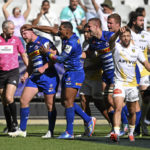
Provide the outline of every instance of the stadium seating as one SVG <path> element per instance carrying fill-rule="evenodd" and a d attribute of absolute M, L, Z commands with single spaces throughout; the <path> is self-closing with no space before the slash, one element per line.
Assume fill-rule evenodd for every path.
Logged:
<path fill-rule="evenodd" d="M 125 25 L 128 23 L 128 18 L 129 14 L 132 10 L 130 6 L 126 5 L 119 5 L 121 6 L 116 7 L 118 6 L 115 7 L 115 12 L 119 14 L 121 16 L 122 20 L 122 24 Z"/>
<path fill-rule="evenodd" d="M 144 0 L 136 0 L 136 2 L 131 0 L 123 0 L 125 1 L 125 5 L 126 5 L 130 6 L 134 11 L 137 7 L 141 6 L 144 6 Z"/>

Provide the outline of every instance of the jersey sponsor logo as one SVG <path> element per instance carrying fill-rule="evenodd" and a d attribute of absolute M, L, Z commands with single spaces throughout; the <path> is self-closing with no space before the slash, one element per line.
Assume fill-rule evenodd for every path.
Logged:
<path fill-rule="evenodd" d="M 4 45 L 0 46 L 0 54 L 12 54 L 13 52 L 13 45 Z"/>
<path fill-rule="evenodd" d="M 71 52 L 72 48 L 72 46 L 68 45 L 67 44 L 64 51 L 68 54 Z"/>
<path fill-rule="evenodd" d="M 29 56 L 31 59 L 36 56 L 40 55 L 40 51 L 38 50 L 35 51 L 29 54 Z"/>
<path fill-rule="evenodd" d="M 98 54 L 103 54 L 107 53 L 111 51 L 109 47 L 106 48 L 98 51 Z"/>
<path fill-rule="evenodd" d="M 136 64 L 136 61 L 123 60 L 120 59 L 118 62 L 122 63 L 131 64 Z"/>
<path fill-rule="evenodd" d="M 113 92 L 113 94 L 122 94 L 122 90 L 120 89 L 115 89 Z"/>

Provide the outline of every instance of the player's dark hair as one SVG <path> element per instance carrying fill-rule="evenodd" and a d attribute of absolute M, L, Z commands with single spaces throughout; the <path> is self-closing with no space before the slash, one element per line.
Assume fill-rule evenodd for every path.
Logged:
<path fill-rule="evenodd" d="M 73 27 L 71 23 L 69 22 L 62 22 L 61 25 L 62 26 L 67 29 L 70 29 L 72 32 L 73 28 Z"/>
<path fill-rule="evenodd" d="M 13 15 L 14 14 L 17 8 L 19 9 L 19 12 L 21 12 L 20 8 L 18 7 L 14 7 L 12 10 Z"/>
<path fill-rule="evenodd" d="M 119 24 L 120 26 L 121 24 L 121 18 L 119 14 L 115 13 L 114 13 L 110 15 L 109 15 L 107 20 L 111 18 L 115 19 L 115 22 Z"/>
<path fill-rule="evenodd" d="M 42 1 L 42 5 L 43 7 L 44 3 L 49 3 L 50 4 L 49 0 L 44 0 Z"/>
<path fill-rule="evenodd" d="M 131 28 L 133 26 L 133 22 L 136 21 L 139 16 L 144 16 L 140 13 L 132 11 L 129 15 L 129 23 L 126 25 Z"/>
<path fill-rule="evenodd" d="M 101 29 L 101 22 L 99 18 L 91 18 L 91 20 L 90 18 L 88 22 L 92 21 L 93 22 L 99 26 Z"/>
<path fill-rule="evenodd" d="M 139 7 L 135 10 L 137 13 L 141 13 L 143 15 L 144 10 L 145 11 L 144 7 Z"/>

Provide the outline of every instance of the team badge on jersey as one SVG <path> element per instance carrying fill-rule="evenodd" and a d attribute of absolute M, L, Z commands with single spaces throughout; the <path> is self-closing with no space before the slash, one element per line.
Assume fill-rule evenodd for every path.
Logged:
<path fill-rule="evenodd" d="M 141 35 L 142 38 L 144 38 L 144 35 Z"/>

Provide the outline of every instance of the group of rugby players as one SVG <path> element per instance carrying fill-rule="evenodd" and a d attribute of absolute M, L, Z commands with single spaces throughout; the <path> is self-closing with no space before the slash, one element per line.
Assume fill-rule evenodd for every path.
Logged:
<path fill-rule="evenodd" d="M 16 74 L 18 66 L 17 62 L 13 60 L 18 56 L 14 56 L 14 51 L 16 54 L 20 53 L 27 67 L 26 71 L 21 79 L 23 83 L 27 80 L 26 84 L 20 99 L 20 128 L 14 131 L 10 130 L 8 134 L 13 137 L 19 136 L 26 137 L 27 134 L 26 129 L 29 116 L 29 104 L 33 97 L 40 91 L 44 92 L 44 97 L 48 112 L 48 122 L 49 120 L 48 132 L 41 138 L 49 138 L 53 137 L 56 118 L 55 97 L 59 81 L 58 75 L 54 65 L 56 63 L 63 63 L 65 71 L 61 80 L 62 91 L 61 94 L 62 104 L 65 108 L 65 112 L 67 124 L 66 129 L 58 138 L 61 139 L 70 139 L 74 138 L 73 129 L 73 125 L 75 113 L 79 115 L 84 121 L 85 131 L 84 135 L 92 136 L 96 122 L 96 118 L 91 116 L 89 103 L 92 99 L 96 106 L 111 125 L 112 128 L 109 136 L 112 141 L 118 142 L 121 135 L 128 134 L 129 141 L 135 141 L 135 135 L 140 135 L 140 125 L 141 125 L 143 135 L 148 135 L 147 127 L 145 124 L 144 120 L 148 110 L 150 93 L 149 88 L 149 79 L 150 65 L 148 61 L 147 53 L 150 48 L 150 34 L 144 30 L 144 17 L 142 13 L 133 12 L 127 25 L 128 26 L 121 27 L 121 17 L 116 13 L 110 14 L 107 19 L 107 26 L 109 31 L 102 30 L 103 22 L 98 18 L 90 18 L 82 28 L 82 32 L 84 35 L 84 40 L 82 47 L 78 36 L 73 31 L 73 25 L 68 21 L 63 21 L 59 27 L 40 26 L 25 24 L 20 29 L 21 35 L 27 45 L 26 46 L 28 61 L 24 51 L 21 51 L 22 47 L 17 46 L 18 41 L 19 39 L 13 36 L 14 27 L 14 23 L 8 20 L 4 21 L 2 25 L 3 32 L 0 38 L 0 56 L 2 59 L 0 66 L 1 80 L 5 77 L 9 86 L 8 90 L 12 88 L 11 86 L 16 86 L 18 81 L 14 78 L 7 80 L 6 76 L 9 77 L 13 71 Z M 60 37 L 62 41 L 62 52 L 60 55 L 54 44 L 47 38 L 39 36 L 32 30 L 35 29 L 55 35 Z M 78 90 L 80 94 L 82 109 L 79 106 L 75 101 Z M 7 92 L 3 90 L 5 82 L 0 88 L 1 95 L 4 95 L 9 100 Z M 141 110 L 139 102 L 140 96 L 142 100 Z M 121 121 L 123 126 L 120 131 L 120 128 Z M 78 0 L 70 0 L 71 3 Z M 6 61 L 6 59 L 13 59 L 10 61 Z M 11 94 L 12 96 L 15 90 Z M 11 97 L 9 103 L 11 103 Z"/>

